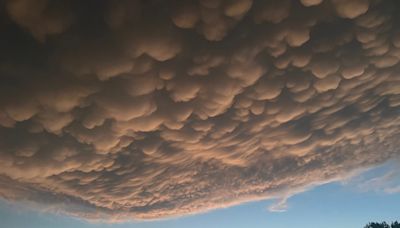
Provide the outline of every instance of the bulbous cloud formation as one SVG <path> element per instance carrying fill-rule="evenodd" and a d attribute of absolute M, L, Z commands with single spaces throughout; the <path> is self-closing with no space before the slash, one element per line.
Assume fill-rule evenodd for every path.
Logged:
<path fill-rule="evenodd" d="M 0 197 L 11 201 L 27 203 L 87 219 L 152 219 L 196 213 L 251 200 L 274 198 L 285 199 L 312 186 L 344 178 L 355 171 L 374 166 L 399 156 L 400 110 L 400 5 L 398 0 L 209 0 L 188 1 L 168 0 L 107 0 L 95 1 L 5 0 L 0 3 Z"/>

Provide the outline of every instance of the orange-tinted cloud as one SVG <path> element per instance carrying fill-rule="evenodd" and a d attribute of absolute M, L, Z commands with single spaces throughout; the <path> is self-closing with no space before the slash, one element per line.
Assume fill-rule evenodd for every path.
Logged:
<path fill-rule="evenodd" d="M 250 0 L 148 1 L 53 1 L 9 0 L 1 4 L 0 77 L 0 196 L 11 201 L 19 201 L 89 219 L 151 219 L 195 213 L 252 200 L 271 198 L 281 199 L 273 210 L 283 210 L 288 197 L 316 185 L 348 177 L 354 171 L 376 165 L 399 156 L 400 110 L 400 36 L 398 16 L 400 6 L 396 0 L 332 0 L 254 1 Z"/>

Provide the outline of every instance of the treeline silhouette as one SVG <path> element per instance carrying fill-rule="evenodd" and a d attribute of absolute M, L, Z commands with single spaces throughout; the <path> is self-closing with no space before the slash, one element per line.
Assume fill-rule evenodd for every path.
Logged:
<path fill-rule="evenodd" d="M 400 228 L 400 223 L 396 221 L 394 223 L 393 221 L 390 225 L 385 222 L 380 223 L 374 222 L 369 223 L 365 226 L 363 227 L 366 228 Z"/>

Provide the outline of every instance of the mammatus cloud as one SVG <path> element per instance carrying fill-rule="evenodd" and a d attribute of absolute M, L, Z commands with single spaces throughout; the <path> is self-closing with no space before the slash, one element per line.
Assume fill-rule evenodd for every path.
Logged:
<path fill-rule="evenodd" d="M 229 0 L 169 1 L 145 0 L 59 1 L 7 0 L 1 2 L 0 77 L 0 195 L 7 200 L 27 202 L 87 219 L 151 219 L 195 213 L 252 200 L 271 198 L 285 199 L 312 186 L 348 177 L 354 171 L 376 165 L 399 156 L 400 110 L 400 57 L 399 2 L 395 0 Z"/>

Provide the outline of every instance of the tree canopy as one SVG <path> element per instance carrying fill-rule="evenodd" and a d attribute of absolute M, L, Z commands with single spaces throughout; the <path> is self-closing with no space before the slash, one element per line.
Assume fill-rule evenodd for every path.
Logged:
<path fill-rule="evenodd" d="M 364 228 L 400 228 L 400 223 L 396 221 L 394 222 L 393 222 L 389 225 L 388 223 L 384 222 L 379 223 L 375 222 L 368 223 Z"/>

